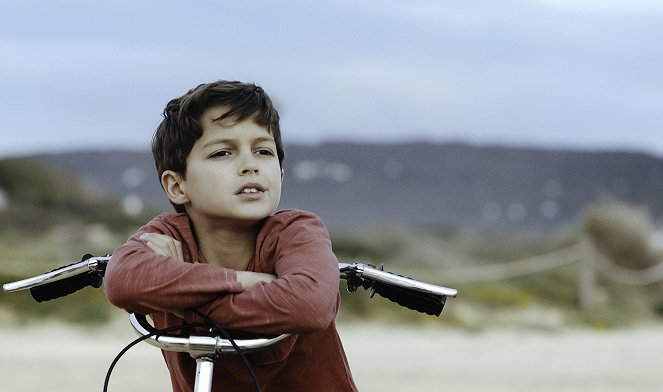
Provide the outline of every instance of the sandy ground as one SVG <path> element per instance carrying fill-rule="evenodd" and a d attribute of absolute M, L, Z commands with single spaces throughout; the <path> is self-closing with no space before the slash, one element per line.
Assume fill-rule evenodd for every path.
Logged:
<path fill-rule="evenodd" d="M 350 324 L 338 326 L 360 391 L 486 391 L 495 392 L 540 391 L 596 391 L 606 392 L 663 391 L 663 372 L 660 365 L 663 354 L 663 326 L 650 326 L 633 329 L 604 332 L 581 330 L 554 332 L 502 330 L 476 333 L 438 328 L 412 328 L 367 324 Z M 106 370 L 115 356 L 134 336 L 128 324 L 115 325 L 95 330 L 91 328 L 83 329 L 50 323 L 40 326 L 33 325 L 23 326 L 0 325 L 0 384 L 3 391 L 28 392 L 48 390 L 57 391 L 101 391 Z M 157 350 L 145 343 L 128 352 L 115 369 L 110 384 L 109 391 L 169 391 L 167 373 Z"/>

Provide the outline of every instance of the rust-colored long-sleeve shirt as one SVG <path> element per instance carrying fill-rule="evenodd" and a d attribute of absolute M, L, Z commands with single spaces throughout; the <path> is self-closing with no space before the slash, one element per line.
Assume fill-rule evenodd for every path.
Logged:
<path fill-rule="evenodd" d="M 195 308 L 227 328 L 270 334 L 291 333 L 288 339 L 264 351 L 247 355 L 264 391 L 356 391 L 347 360 L 334 321 L 339 305 L 339 276 L 337 260 L 332 251 L 328 232 L 318 217 L 308 212 L 289 210 L 277 213 L 265 220 L 258 234 L 255 253 L 246 270 L 277 275 L 276 279 L 268 283 L 261 283 L 244 290 L 238 281 L 235 271 L 206 263 L 198 250 L 189 218 L 186 214 L 161 214 L 142 228 L 122 246 L 115 251 L 105 273 L 105 293 L 112 304 L 131 312 L 151 315 L 157 329 L 200 320 L 186 309 Z M 214 390 L 242 391 L 253 389 L 253 382 L 240 357 L 234 355 L 221 357 L 214 368 Z M 194 390 L 195 362 L 188 354 L 163 351 L 175 392 Z M 145 232 L 166 234 L 182 242 L 185 263 L 156 254 L 138 237 Z"/>

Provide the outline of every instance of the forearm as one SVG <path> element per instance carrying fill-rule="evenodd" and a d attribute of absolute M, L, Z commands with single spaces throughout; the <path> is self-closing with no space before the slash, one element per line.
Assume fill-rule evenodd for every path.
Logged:
<path fill-rule="evenodd" d="M 259 333 L 309 333 L 326 328 L 336 317 L 339 303 L 337 263 L 334 263 L 334 269 L 325 276 L 332 277 L 323 279 L 306 271 L 288 274 L 267 283 L 259 283 L 240 293 L 226 294 L 196 309 L 225 327 Z M 192 313 L 184 312 L 188 321 L 203 321 Z"/>
<path fill-rule="evenodd" d="M 107 268 L 105 291 L 110 302 L 116 306 L 132 312 L 146 314 L 158 312 L 173 313 L 183 309 L 200 306 L 213 300 L 224 293 L 240 293 L 243 289 L 234 270 L 217 267 L 209 264 L 180 262 L 170 257 L 157 254 L 139 243 L 130 242 L 128 245 L 116 250 Z"/>
<path fill-rule="evenodd" d="M 232 293 L 211 301 L 198 309 L 221 324 L 231 328 L 261 333 L 308 333 L 326 328 L 335 318 L 339 303 L 339 281 L 338 262 L 333 252 L 327 230 L 319 219 L 313 214 L 301 212 L 285 213 L 270 221 L 268 226 L 263 228 L 265 234 L 259 247 L 259 252 L 252 267 L 256 271 L 272 273 L 278 277 L 269 283 L 259 283 L 241 293 Z"/>

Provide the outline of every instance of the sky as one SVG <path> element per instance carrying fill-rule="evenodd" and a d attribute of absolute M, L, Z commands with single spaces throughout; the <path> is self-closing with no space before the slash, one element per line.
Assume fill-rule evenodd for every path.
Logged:
<path fill-rule="evenodd" d="M 0 0 L 0 157 L 46 152 L 118 148 L 147 149 L 166 102 L 200 83 L 223 79 L 253 82 L 265 88 L 280 110 L 285 143 L 318 143 L 329 141 L 388 143 L 407 141 L 457 142 L 545 148 L 635 150 L 663 157 L 663 2 L 656 0 L 497 0 L 410 0 L 178 1 Z"/>

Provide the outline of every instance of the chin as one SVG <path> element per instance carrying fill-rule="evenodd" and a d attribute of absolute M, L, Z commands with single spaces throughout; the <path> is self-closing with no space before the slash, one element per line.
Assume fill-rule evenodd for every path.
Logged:
<path fill-rule="evenodd" d="M 248 223 L 257 223 L 272 215 L 274 211 L 268 211 L 270 212 L 265 212 L 249 214 L 245 214 L 237 217 L 237 220 L 244 221 Z"/>

